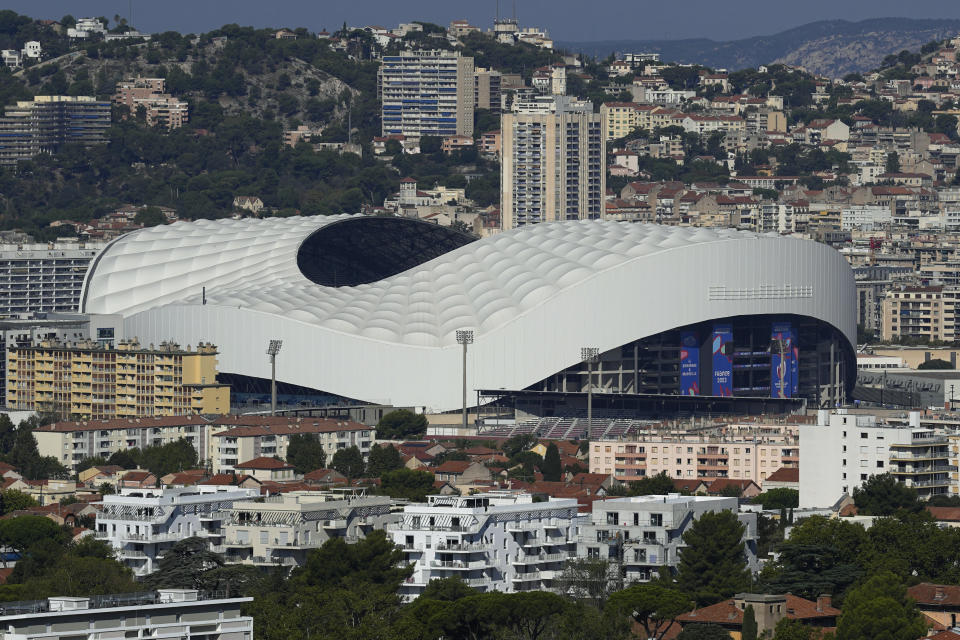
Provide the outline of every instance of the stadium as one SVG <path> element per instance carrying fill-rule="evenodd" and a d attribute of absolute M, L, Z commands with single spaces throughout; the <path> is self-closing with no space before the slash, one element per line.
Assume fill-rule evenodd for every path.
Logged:
<path fill-rule="evenodd" d="M 220 369 L 237 391 L 267 389 L 271 369 L 264 351 L 270 339 L 283 340 L 276 377 L 286 388 L 351 401 L 447 411 L 461 407 L 463 354 L 456 332 L 473 330 L 465 365 L 471 406 L 491 403 L 540 417 L 579 413 L 590 378 L 596 410 L 637 415 L 727 410 L 750 413 L 804 404 L 827 407 L 845 401 L 855 382 L 855 285 L 850 267 L 834 249 L 811 241 L 731 230 L 598 221 L 570 221 L 530 226 L 480 239 L 415 219 L 353 215 L 183 222 L 140 230 L 114 240 L 91 265 L 82 291 L 82 311 L 123 315 L 126 335 L 156 343 L 171 339 L 187 345 L 209 340 L 219 346 Z M 582 348 L 597 348 L 600 357 L 590 365 L 583 362 Z"/>

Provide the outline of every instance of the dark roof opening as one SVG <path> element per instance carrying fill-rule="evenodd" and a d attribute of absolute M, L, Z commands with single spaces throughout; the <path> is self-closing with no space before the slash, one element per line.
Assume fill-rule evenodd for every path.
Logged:
<path fill-rule="evenodd" d="M 326 225 L 309 236 L 299 247 L 296 264 L 305 277 L 318 284 L 333 287 L 352 286 L 374 282 L 405 271 L 472 242 L 476 239 L 469 234 L 415 219 L 387 217 L 365 217 L 349 219 Z"/>

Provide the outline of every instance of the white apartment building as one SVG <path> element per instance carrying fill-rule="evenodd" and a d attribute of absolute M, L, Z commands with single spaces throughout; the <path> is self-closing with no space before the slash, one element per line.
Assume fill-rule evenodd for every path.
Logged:
<path fill-rule="evenodd" d="M 339 450 L 357 446 L 365 460 L 375 440 L 376 432 L 374 428 L 354 421 L 307 417 L 294 419 L 284 418 L 262 419 L 260 424 L 237 426 L 213 433 L 211 447 L 211 457 L 215 473 L 229 473 L 236 470 L 236 465 L 260 457 L 279 457 L 285 460 L 290 439 L 294 434 L 314 434 L 323 445 L 328 461 Z"/>
<path fill-rule="evenodd" d="M 7 602 L 0 604 L 0 624 L 6 640 L 104 640 L 110 638 L 178 638 L 186 640 L 253 640 L 253 618 L 241 615 L 241 605 L 254 599 L 249 597 L 229 598 L 222 593 L 206 594 L 191 589 L 161 589 L 156 592 L 148 592 L 75 597 L 58 596 L 36 601 Z"/>
<path fill-rule="evenodd" d="M 157 561 L 163 557 L 164 552 L 180 541 L 193 536 L 206 538 L 213 547 L 221 546 L 223 538 L 222 523 L 234 501 L 255 498 L 258 494 L 257 490 L 229 486 L 198 485 L 185 488 L 151 489 L 122 489 L 118 495 L 103 496 L 102 508 L 96 519 L 96 538 L 108 541 L 116 551 L 117 559 L 127 566 L 138 576 L 144 576 L 156 570 Z"/>
<path fill-rule="evenodd" d="M 836 503 L 843 494 L 850 494 L 872 475 L 891 473 L 901 482 L 916 489 L 921 498 L 948 493 L 956 483 L 957 467 L 952 465 L 948 438 L 932 429 L 920 427 L 920 412 L 911 412 L 908 425 L 895 425 L 884 422 L 873 415 L 853 414 L 841 409 L 834 412 L 820 410 L 816 424 L 800 426 L 800 507 L 827 507 Z"/>
<path fill-rule="evenodd" d="M 847 231 L 857 230 L 868 231 L 878 230 L 892 223 L 892 212 L 890 207 L 875 205 L 852 205 L 842 208 L 841 213 L 841 229 Z"/>
<path fill-rule="evenodd" d="M 88 266 L 103 248 L 106 243 L 57 242 L 32 244 L 0 244 L 0 316 L 42 312 L 76 312 L 79 308 L 81 290 Z"/>
<path fill-rule="evenodd" d="M 391 499 L 386 496 L 367 496 L 363 489 L 349 489 L 340 491 L 292 492 L 259 500 L 237 501 L 225 514 L 225 540 L 222 547 L 214 547 L 214 551 L 223 551 L 228 563 L 262 566 L 303 566 L 310 550 L 318 548 L 329 539 L 339 537 L 350 543 L 357 542 L 374 530 L 387 528 L 388 524 L 397 520 L 398 516 L 391 513 Z"/>
<path fill-rule="evenodd" d="M 398 134 L 414 138 L 425 136 L 447 137 L 454 135 L 473 135 L 475 91 L 474 82 L 474 61 L 472 57 L 465 57 L 456 52 L 435 50 L 431 51 L 402 51 L 400 55 L 383 57 L 378 76 L 378 92 L 382 106 L 382 136 Z"/>
<path fill-rule="evenodd" d="M 608 560 L 625 584 L 648 581 L 656 577 L 661 567 L 677 568 L 684 546 L 683 535 L 704 513 L 726 511 L 737 513 L 739 501 L 735 498 L 695 496 L 671 494 L 629 497 L 600 500 L 593 503 L 593 510 L 587 522 L 581 524 L 577 547 L 577 557 Z M 748 566 L 755 572 L 758 568 L 756 555 L 757 519 L 756 513 L 743 513 L 736 516 L 745 527 L 743 538 Z"/>
<path fill-rule="evenodd" d="M 543 96 L 529 101 L 515 102 L 511 113 L 503 114 L 501 129 L 502 134 L 501 199 L 502 227 L 506 230 L 525 225 L 560 220 L 601 219 L 604 213 L 606 178 L 605 125 L 601 115 L 593 113 L 592 103 L 565 96 Z"/>
<path fill-rule="evenodd" d="M 401 521 L 387 529 L 394 542 L 404 550 L 405 558 L 414 566 L 414 572 L 401 587 L 401 596 L 406 602 L 415 599 L 431 580 L 457 576 L 470 586 L 482 591 L 514 592 L 532 590 L 548 590 L 563 570 L 566 561 L 576 555 L 578 505 L 576 499 L 555 499 L 534 503 L 531 494 L 506 491 L 493 491 L 466 496 L 428 496 L 428 504 L 411 504 L 405 507 Z"/>

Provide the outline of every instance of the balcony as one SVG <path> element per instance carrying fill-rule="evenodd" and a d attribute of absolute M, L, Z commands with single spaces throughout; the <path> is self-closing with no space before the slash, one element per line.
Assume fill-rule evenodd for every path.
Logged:
<path fill-rule="evenodd" d="M 492 564 L 488 559 L 475 561 L 445 560 L 432 560 L 430 566 L 434 568 L 454 569 L 465 570 L 481 570 L 491 566 Z"/>

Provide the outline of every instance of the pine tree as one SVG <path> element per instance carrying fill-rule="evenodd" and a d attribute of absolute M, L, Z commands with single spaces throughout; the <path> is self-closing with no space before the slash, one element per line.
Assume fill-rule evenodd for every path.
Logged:
<path fill-rule="evenodd" d="M 555 443 L 550 443 L 547 448 L 542 468 L 543 476 L 545 481 L 551 481 L 556 482 L 561 480 L 562 472 L 562 468 L 558 448 Z"/>
<path fill-rule="evenodd" d="M 712 604 L 748 588 L 752 579 L 747 565 L 743 539 L 744 527 L 738 520 L 736 514 L 730 511 L 704 513 L 682 536 L 686 547 L 681 551 L 677 580 L 678 587 L 695 597 L 699 605 Z"/>
<path fill-rule="evenodd" d="M 757 640 L 758 626 L 756 620 L 754 609 L 752 605 L 748 605 L 744 612 L 741 636 L 741 640 Z"/>

